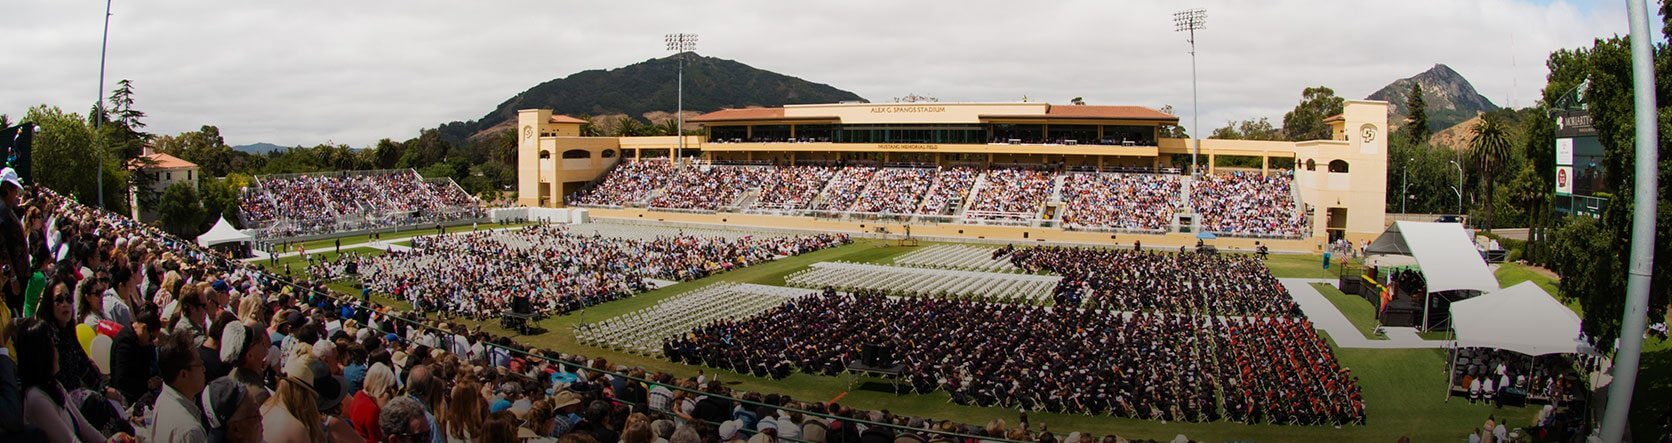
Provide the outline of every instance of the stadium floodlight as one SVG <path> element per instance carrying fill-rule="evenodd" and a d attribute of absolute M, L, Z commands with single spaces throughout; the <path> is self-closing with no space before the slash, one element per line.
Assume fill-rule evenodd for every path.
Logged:
<path fill-rule="evenodd" d="M 676 119 L 677 125 L 674 136 L 677 136 L 677 147 L 671 161 L 677 166 L 685 144 L 683 112 L 683 68 L 684 54 L 695 50 L 698 36 L 693 33 L 675 33 L 664 36 L 667 50 L 676 52 L 675 56 L 678 61 L 678 75 Z"/>
<path fill-rule="evenodd" d="M 1194 33 L 1198 30 L 1205 30 L 1206 9 L 1194 8 L 1175 12 L 1173 16 L 1176 32 L 1188 32 L 1187 41 L 1190 45 L 1192 76 L 1192 126 L 1191 130 L 1192 146 L 1192 175 L 1196 174 L 1199 148 L 1199 107 L 1197 99 L 1196 62 L 1195 58 L 1196 54 Z"/>

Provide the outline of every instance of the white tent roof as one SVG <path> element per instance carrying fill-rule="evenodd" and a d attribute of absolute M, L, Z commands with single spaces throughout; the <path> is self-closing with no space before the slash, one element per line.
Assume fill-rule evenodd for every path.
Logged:
<path fill-rule="evenodd" d="M 1463 347 L 1483 347 L 1507 350 L 1534 356 L 1558 353 L 1576 353 L 1580 348 L 1580 319 L 1575 313 L 1532 282 L 1524 282 L 1514 286 L 1462 301 L 1454 302 L 1450 307 L 1457 344 Z"/>
<path fill-rule="evenodd" d="M 199 245 L 206 247 L 218 244 L 237 242 L 248 242 L 253 241 L 253 237 L 242 232 L 233 227 L 224 217 L 221 217 L 215 225 L 207 232 L 197 237 L 197 241 Z"/>
<path fill-rule="evenodd" d="M 1397 221 L 1367 248 L 1368 254 L 1384 254 L 1411 255 L 1417 260 L 1430 292 L 1437 292 L 1457 290 L 1494 291 L 1499 289 L 1498 282 L 1460 224 L 1423 222 Z"/>

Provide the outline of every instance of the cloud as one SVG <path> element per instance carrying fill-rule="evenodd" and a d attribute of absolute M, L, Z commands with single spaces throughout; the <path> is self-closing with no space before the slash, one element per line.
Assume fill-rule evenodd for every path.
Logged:
<path fill-rule="evenodd" d="M 1202 132 L 1231 120 L 1262 116 L 1280 120 L 1306 86 L 1328 85 L 1347 98 L 1362 98 L 1388 82 L 1445 62 L 1470 79 L 1481 93 L 1501 105 L 1530 105 L 1543 85 L 1545 58 L 1554 49 L 1587 45 L 1595 38 L 1627 33 L 1624 9 L 1614 2 L 1416 0 L 1387 2 L 1285 0 L 1269 2 L 1206 1 L 1201 3 L 1078 1 L 1019 3 L 1011 1 L 732 1 L 667 3 L 515 1 L 297 1 L 260 3 L 160 0 L 114 4 L 105 89 L 124 78 L 133 80 L 153 133 L 174 133 L 216 124 L 231 143 L 271 142 L 289 145 L 333 142 L 365 147 L 380 138 L 406 139 L 440 123 L 478 118 L 505 99 L 538 83 L 588 69 L 608 69 L 666 55 L 661 39 L 664 32 L 700 33 L 698 52 L 836 86 L 876 101 L 913 93 L 954 101 L 1067 100 L 1078 95 L 1095 104 L 1174 105 L 1189 124 L 1191 89 L 1189 48 L 1170 20 L 1173 10 L 1196 6 L 1208 9 L 1208 28 L 1198 34 L 1197 62 Z M 17 116 L 43 102 L 84 113 L 97 97 L 102 1 L 36 1 L 0 15 L 0 38 L 9 48 L 0 66 L 0 111 Z"/>

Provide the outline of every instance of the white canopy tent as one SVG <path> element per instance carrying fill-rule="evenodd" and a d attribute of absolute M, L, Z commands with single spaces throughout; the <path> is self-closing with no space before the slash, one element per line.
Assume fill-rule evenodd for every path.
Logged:
<path fill-rule="evenodd" d="M 1460 224 L 1423 222 L 1397 221 L 1365 249 L 1367 254 L 1408 255 L 1414 257 L 1426 282 L 1429 292 L 1464 290 L 1491 292 L 1499 289 L 1498 282 Z"/>
<path fill-rule="evenodd" d="M 1557 301 L 1548 293 L 1532 282 L 1524 282 L 1514 286 L 1450 304 L 1456 344 L 1461 347 L 1481 347 L 1507 350 L 1533 356 L 1561 353 L 1574 353 L 1580 350 L 1580 319 L 1571 309 Z"/>
<path fill-rule="evenodd" d="M 231 243 L 253 242 L 253 237 L 240 231 L 235 228 L 222 216 L 215 225 L 207 232 L 197 237 L 197 241 L 200 246 L 207 247 L 220 244 Z"/>

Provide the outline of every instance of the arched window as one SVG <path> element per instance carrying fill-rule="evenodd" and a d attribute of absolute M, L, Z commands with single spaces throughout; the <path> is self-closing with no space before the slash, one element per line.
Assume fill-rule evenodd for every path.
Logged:
<path fill-rule="evenodd" d="M 551 154 L 550 151 L 546 150 L 541 150 L 539 154 L 539 158 L 542 159 L 547 159 L 551 158 Z"/>
<path fill-rule="evenodd" d="M 601 154 L 602 158 L 614 158 L 616 155 L 616 151 L 612 150 L 604 150 Z"/>
<path fill-rule="evenodd" d="M 1308 159 L 1305 164 L 1307 171 L 1316 171 L 1316 162 L 1312 159 Z"/>
<path fill-rule="evenodd" d="M 562 153 L 562 157 L 565 159 L 582 159 L 591 157 L 591 153 L 582 149 L 573 149 L 571 150 L 567 150 Z"/>
<path fill-rule="evenodd" d="M 1328 165 L 1328 170 L 1332 173 L 1345 173 L 1349 172 L 1349 166 L 1347 162 L 1338 159 L 1331 161 Z"/>

